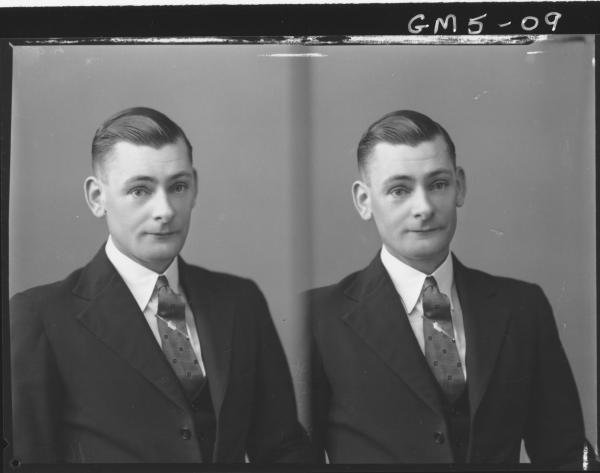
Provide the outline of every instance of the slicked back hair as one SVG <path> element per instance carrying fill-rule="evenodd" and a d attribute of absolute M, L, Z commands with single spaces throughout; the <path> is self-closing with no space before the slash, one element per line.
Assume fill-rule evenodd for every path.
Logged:
<path fill-rule="evenodd" d="M 144 145 L 158 149 L 165 145 L 175 143 L 181 138 L 185 143 L 190 161 L 192 161 L 192 146 L 182 129 L 164 114 L 156 110 L 146 107 L 134 107 L 120 111 L 106 120 L 96 131 L 92 144 L 92 167 L 95 174 L 100 175 L 106 157 L 117 143 L 126 142 L 136 145 Z"/>
<path fill-rule="evenodd" d="M 433 140 L 439 136 L 445 140 L 449 156 L 455 166 L 456 156 L 455 145 L 447 132 L 441 125 L 422 113 L 411 110 L 399 110 L 387 114 L 372 124 L 360 139 L 357 150 L 358 167 L 361 175 L 365 176 L 369 159 L 375 146 L 380 143 L 397 144 L 405 144 L 411 146 L 416 146 L 424 142 Z"/>

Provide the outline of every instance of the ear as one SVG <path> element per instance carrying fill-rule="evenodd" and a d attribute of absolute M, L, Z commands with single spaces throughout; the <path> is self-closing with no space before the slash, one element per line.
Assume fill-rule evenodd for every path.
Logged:
<path fill-rule="evenodd" d="M 105 216 L 106 212 L 104 202 L 103 185 L 99 178 L 90 175 L 84 182 L 84 191 L 86 202 L 94 216 L 101 218 Z"/>
<path fill-rule="evenodd" d="M 194 167 L 193 172 L 193 184 L 194 188 L 193 192 L 194 192 L 192 204 L 192 207 L 194 207 L 196 203 L 198 191 L 198 181 L 196 169 Z"/>
<path fill-rule="evenodd" d="M 466 178 L 464 170 L 460 167 L 456 167 L 456 172 L 457 191 L 456 206 L 461 208 L 464 204 L 467 189 L 466 186 Z"/>
<path fill-rule="evenodd" d="M 370 195 L 370 190 L 367 184 L 362 181 L 358 180 L 353 183 L 352 188 L 352 193 L 354 205 L 360 216 L 364 220 L 370 220 L 372 216 L 371 204 Z"/>

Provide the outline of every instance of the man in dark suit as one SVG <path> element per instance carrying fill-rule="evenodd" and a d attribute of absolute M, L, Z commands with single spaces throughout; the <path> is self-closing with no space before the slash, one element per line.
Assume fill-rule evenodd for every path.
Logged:
<path fill-rule="evenodd" d="M 357 152 L 360 179 L 353 184 L 354 204 L 363 220 L 374 220 L 383 244 L 380 252 L 366 268 L 350 275 L 338 283 L 310 291 L 307 296 L 311 318 L 312 351 L 313 437 L 319 452 L 326 452 L 331 463 L 518 463 L 522 438 L 532 462 L 539 465 L 582 467 L 585 441 L 582 414 L 576 386 L 558 335 L 550 305 L 539 286 L 516 280 L 493 276 L 464 266 L 448 249 L 456 228 L 457 208 L 463 205 L 466 191 L 465 172 L 456 165 L 455 146 L 444 128 L 421 113 L 406 110 L 390 113 L 371 125 L 360 141 Z"/>
<path fill-rule="evenodd" d="M 61 281 L 15 294 L 10 303 L 12 381 L 13 451 L 15 462 L 155 462 L 300 462 L 309 460 L 308 439 L 298 421 L 289 368 L 263 295 L 253 281 L 189 265 L 178 256 L 186 238 L 197 191 L 196 171 L 192 166 L 192 147 L 181 128 L 160 112 L 142 107 L 125 110 L 109 118 L 97 131 L 92 144 L 93 175 L 85 180 L 85 198 L 95 217 L 106 219 L 109 239 L 90 262 Z"/>

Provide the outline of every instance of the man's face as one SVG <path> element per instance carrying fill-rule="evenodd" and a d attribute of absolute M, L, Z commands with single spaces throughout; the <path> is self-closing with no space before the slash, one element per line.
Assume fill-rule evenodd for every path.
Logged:
<path fill-rule="evenodd" d="M 362 218 L 366 220 L 373 218 L 383 243 L 394 256 L 413 267 L 428 274 L 432 273 L 447 256 L 456 226 L 457 207 L 463 206 L 466 187 L 463 169 L 454 166 L 448 153 L 446 144 L 441 136 L 431 141 L 427 141 L 415 146 L 380 143 L 375 146 L 367 163 L 364 180 L 355 182 L 353 188 L 355 204 Z"/>
<path fill-rule="evenodd" d="M 196 175 L 189 158 L 184 142 L 180 139 L 175 143 L 165 145 L 158 149 L 147 146 L 140 146 L 125 142 L 117 143 L 104 162 L 102 175 L 99 180 L 100 191 L 99 201 L 106 213 L 106 219 L 109 231 L 118 249 L 129 257 L 148 268 L 160 273 L 165 270 L 183 246 L 188 232 L 191 212 L 196 198 Z"/>

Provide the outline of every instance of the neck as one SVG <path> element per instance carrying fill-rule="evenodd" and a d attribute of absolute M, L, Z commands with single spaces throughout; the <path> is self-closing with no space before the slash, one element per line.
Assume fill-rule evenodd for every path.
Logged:
<path fill-rule="evenodd" d="M 431 275 L 438 268 L 439 268 L 446 259 L 449 253 L 449 248 L 434 257 L 430 257 L 421 259 L 417 258 L 408 258 L 401 255 L 398 255 L 391 251 L 386 247 L 387 251 L 393 256 L 407 265 L 427 275 Z"/>
<path fill-rule="evenodd" d="M 163 274 L 169 267 L 177 256 L 168 260 L 150 261 L 146 261 L 135 258 L 133 259 L 141 265 L 154 272 L 159 274 Z"/>
<path fill-rule="evenodd" d="M 172 262 L 174 260 L 172 260 L 165 263 L 152 263 L 140 261 L 136 261 L 140 264 L 146 267 L 146 268 L 159 274 L 163 274 L 167 269 Z"/>
<path fill-rule="evenodd" d="M 117 241 L 113 238 L 111 238 L 113 244 L 116 249 L 124 256 L 144 267 L 154 272 L 159 274 L 163 274 L 171 264 L 177 256 L 167 260 L 161 260 L 149 261 L 141 259 L 130 253 L 121 248 Z"/>

